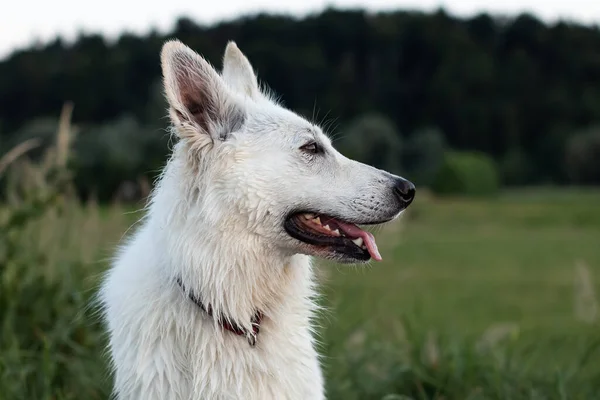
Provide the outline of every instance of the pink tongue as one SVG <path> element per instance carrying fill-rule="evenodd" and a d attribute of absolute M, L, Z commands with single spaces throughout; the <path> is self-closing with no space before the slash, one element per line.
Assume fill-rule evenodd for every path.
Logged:
<path fill-rule="evenodd" d="M 363 241 L 367 248 L 372 258 L 377 261 L 381 261 L 382 259 L 381 255 L 380 255 L 376 244 L 373 235 L 369 232 L 364 231 L 355 225 L 349 223 L 345 223 L 335 220 L 341 230 L 343 230 L 346 235 L 354 239 L 359 237 L 363 239 Z"/>

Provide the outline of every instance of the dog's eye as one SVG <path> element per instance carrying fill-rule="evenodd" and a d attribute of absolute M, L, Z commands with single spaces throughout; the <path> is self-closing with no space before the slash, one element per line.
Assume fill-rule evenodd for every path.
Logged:
<path fill-rule="evenodd" d="M 319 152 L 319 148 L 316 142 L 309 142 L 301 147 L 300 149 L 308 153 L 310 153 L 315 154 Z"/>

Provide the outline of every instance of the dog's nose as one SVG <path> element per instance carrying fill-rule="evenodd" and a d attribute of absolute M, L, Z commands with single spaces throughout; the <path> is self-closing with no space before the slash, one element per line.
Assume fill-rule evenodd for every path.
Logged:
<path fill-rule="evenodd" d="M 411 182 L 405 179 L 401 178 L 396 178 L 393 190 L 398 199 L 401 201 L 403 208 L 407 207 L 411 204 L 414 199 L 416 190 L 415 185 Z"/>

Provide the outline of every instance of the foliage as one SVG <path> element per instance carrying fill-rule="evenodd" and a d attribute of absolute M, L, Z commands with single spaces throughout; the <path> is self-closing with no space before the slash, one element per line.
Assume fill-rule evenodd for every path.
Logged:
<path fill-rule="evenodd" d="M 527 156 L 524 151 L 518 148 L 512 148 L 502 159 L 500 166 L 500 172 L 503 184 L 510 186 L 520 186 L 529 185 L 535 182 L 535 177 L 536 173 L 531 161 Z"/>
<path fill-rule="evenodd" d="M 339 142 L 339 148 L 342 153 L 348 157 L 373 166 L 382 169 L 395 173 L 400 173 L 401 169 L 402 145 L 401 138 L 393 124 L 387 117 L 376 114 L 369 114 L 358 117 L 350 122 Z"/>
<path fill-rule="evenodd" d="M 573 182 L 579 184 L 600 184 L 600 126 L 578 133 L 571 137 L 568 143 L 566 151 L 566 166 L 568 175 Z"/>
<path fill-rule="evenodd" d="M 429 128 L 419 130 L 412 134 L 406 146 L 404 160 L 405 169 L 411 180 L 419 187 L 424 186 L 428 187 L 431 186 L 444 160 L 444 155 L 447 150 L 443 133 L 439 129 Z"/>
<path fill-rule="evenodd" d="M 41 138 L 46 146 L 52 145 L 52 141 L 54 140 L 58 126 L 58 120 L 54 118 L 38 118 L 30 121 L 24 125 L 17 131 L 11 135 L 12 142 L 11 144 L 21 143 L 26 140 L 33 138 Z"/>
<path fill-rule="evenodd" d="M 595 399 L 600 391 L 600 365 L 594 361 L 598 356 L 600 335 L 599 324 L 600 254 L 597 250 L 597 236 L 600 232 L 600 215 L 597 211 L 598 190 L 581 190 L 549 188 L 511 191 L 493 200 L 481 198 L 440 199 L 421 193 L 399 225 L 393 225 L 376 236 L 384 261 L 366 270 L 346 270 L 327 265 L 324 279 L 326 314 L 323 318 L 325 359 L 329 396 L 333 399 L 380 399 L 391 392 L 414 399 L 512 399 Z M 588 274 L 579 273 L 579 263 L 585 264 Z"/>
<path fill-rule="evenodd" d="M 320 329 L 328 398 L 350 400 L 375 399 L 399 400 L 418 399 L 594 399 L 599 391 L 600 371 L 595 361 L 598 349 L 598 312 L 581 321 L 572 306 L 584 287 L 597 292 L 600 260 L 597 243 L 600 215 L 597 211 L 598 192 L 536 191 L 505 195 L 497 201 L 479 200 L 436 201 L 422 194 L 407 212 L 416 216 L 388 226 L 377 237 L 385 261 L 374 269 L 345 271 L 326 265 L 319 267 L 324 293 Z M 109 399 L 111 381 L 105 358 L 106 339 L 97 317 L 90 308 L 99 279 L 118 240 L 140 214 L 127 216 L 123 206 L 102 207 L 91 201 L 83 205 L 72 196 L 67 177 L 45 173 L 42 181 L 24 173 L 45 165 L 34 163 L 13 164 L 10 171 L 32 179 L 12 181 L 22 186 L 18 189 L 11 184 L 11 193 L 20 197 L 0 207 L 0 340 L 0 391 L 2 399 Z M 589 272 L 573 289 L 573 256 L 587 261 Z M 45 193 L 44 182 L 57 189 Z"/>
<path fill-rule="evenodd" d="M 489 157 L 482 153 L 470 152 L 450 152 L 445 155 L 444 161 L 437 174 L 433 183 L 432 188 L 433 192 L 440 195 L 480 195 L 487 196 L 496 194 L 499 189 L 499 177 L 494 161 Z"/>
<path fill-rule="evenodd" d="M 490 327 L 478 342 L 473 343 L 447 335 L 441 337 L 432 332 L 421 331 L 405 318 L 406 324 L 397 321 L 398 328 L 404 330 L 404 337 L 396 341 L 382 342 L 360 331 L 354 332 L 341 356 L 344 363 L 342 375 L 345 380 L 335 382 L 329 392 L 330 398 L 347 400 L 380 399 L 398 400 L 435 399 L 461 400 L 466 399 L 494 399 L 529 400 L 533 398 L 560 399 L 561 393 L 568 394 L 567 398 L 594 399 L 599 385 L 570 374 L 551 374 L 537 373 L 527 367 L 529 361 L 518 351 L 514 351 L 519 327 L 513 324 L 498 324 Z M 595 351 L 592 341 L 588 347 L 578 351 L 581 358 L 587 358 L 583 351 Z M 484 344 L 488 336 L 493 338 L 493 343 Z"/>
<path fill-rule="evenodd" d="M 363 10 L 330 10 L 302 18 L 260 14 L 205 27 L 185 18 L 178 20 L 173 30 L 164 34 L 153 32 L 140 36 L 127 33 L 114 42 L 93 34 L 81 34 L 73 44 L 59 39 L 47 44 L 17 51 L 0 63 L 0 117 L 4 144 L 33 118 L 55 115 L 66 98 L 77 104 L 76 122 L 83 126 L 101 126 L 118 120 L 123 114 L 131 116 L 143 127 L 163 128 L 166 123 L 164 104 L 160 91 L 160 68 L 158 55 L 165 38 L 178 38 L 206 56 L 214 65 L 219 65 L 226 42 L 234 39 L 250 58 L 263 81 L 268 83 L 289 107 L 309 115 L 315 108 L 335 117 L 341 126 L 352 125 L 353 119 L 376 111 L 392 121 L 397 135 L 413 133 L 423 126 L 438 126 L 448 146 L 456 150 L 484 152 L 505 165 L 505 181 L 516 184 L 532 170 L 526 181 L 534 183 L 564 182 L 566 137 L 555 141 L 551 134 L 555 127 L 563 127 L 568 136 L 600 120 L 600 32 L 598 28 L 563 22 L 545 23 L 528 13 L 505 19 L 484 14 L 466 18 L 452 17 L 442 10 L 427 14 L 402 11 L 368 13 Z M 163 145 L 161 161 L 167 156 Z"/>
<path fill-rule="evenodd" d="M 157 176 L 159 169 L 164 162 L 164 157 L 167 147 L 168 135 L 165 131 L 147 126 L 142 126 L 131 116 L 124 116 L 116 120 L 108 122 L 99 126 L 93 126 L 83 129 L 75 145 L 77 155 L 74 161 L 74 170 L 76 174 L 75 182 L 80 192 L 86 194 L 97 193 L 100 200 L 105 200 L 116 192 L 122 182 L 127 181 L 136 181 L 140 176 L 145 176 L 152 180 Z"/>
<path fill-rule="evenodd" d="M 82 225 L 73 230 L 69 220 L 78 204 L 73 200 L 69 174 L 66 167 L 72 131 L 69 123 L 71 107 L 66 105 L 62 114 L 55 143 L 45 153 L 39 163 L 16 159 L 28 149 L 18 152 L 7 169 L 9 184 L 8 202 L 0 208 L 0 328 L 0 389 L 3 398 L 12 399 L 30 398 L 41 399 L 59 398 L 64 399 L 88 398 L 93 399 L 103 398 L 102 382 L 95 379 L 105 372 L 104 363 L 97 363 L 97 355 L 90 353 L 90 349 L 101 350 L 102 335 L 96 323 L 91 320 L 88 308 L 91 293 L 80 292 L 90 270 L 84 266 L 83 248 L 73 248 L 66 240 L 73 239 L 73 235 L 90 234 Z M 74 252 L 66 256 L 60 251 L 66 248 Z M 0 159 L 0 166 L 9 156 L 14 150 Z"/>

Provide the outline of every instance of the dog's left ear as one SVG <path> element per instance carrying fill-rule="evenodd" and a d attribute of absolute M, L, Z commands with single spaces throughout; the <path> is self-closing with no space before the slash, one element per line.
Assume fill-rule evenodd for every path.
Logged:
<path fill-rule="evenodd" d="M 166 43 L 163 47 L 161 54 L 161 61 L 164 79 L 164 85 L 170 108 L 170 114 L 178 135 L 183 139 L 193 140 L 208 135 L 214 140 L 226 140 L 229 134 L 241 128 L 245 119 L 245 114 L 243 106 L 239 99 L 225 83 L 217 71 L 201 56 L 180 42 L 174 40 Z"/>
<path fill-rule="evenodd" d="M 222 74 L 224 81 L 235 90 L 252 98 L 256 98 L 260 93 L 257 78 L 249 61 L 237 46 L 235 42 L 230 41 L 226 47 L 223 59 L 223 69 Z"/>

